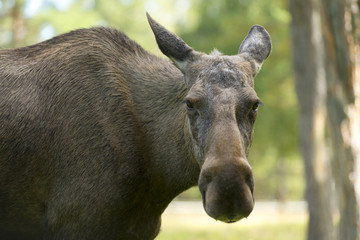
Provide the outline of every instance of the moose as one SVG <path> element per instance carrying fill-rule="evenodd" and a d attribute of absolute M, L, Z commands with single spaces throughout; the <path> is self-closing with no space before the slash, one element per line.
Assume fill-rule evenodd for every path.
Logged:
<path fill-rule="evenodd" d="M 249 30 L 236 55 L 227 56 L 215 50 L 209 54 L 196 51 L 177 36 L 158 23 L 147 14 L 148 20 L 160 50 L 172 61 L 150 54 L 121 32 L 112 28 L 98 27 L 75 30 L 34 45 L 18 48 L 0 50 L 0 238 L 10 240 L 20 239 L 114 239 L 139 240 L 154 239 L 160 231 L 161 215 L 173 198 L 190 187 L 198 184 L 206 213 L 213 218 L 228 223 L 235 222 L 249 215 L 254 207 L 254 178 L 247 158 L 252 139 L 254 124 L 261 101 L 254 90 L 254 78 L 271 50 L 270 36 L 263 27 L 255 25 Z"/>

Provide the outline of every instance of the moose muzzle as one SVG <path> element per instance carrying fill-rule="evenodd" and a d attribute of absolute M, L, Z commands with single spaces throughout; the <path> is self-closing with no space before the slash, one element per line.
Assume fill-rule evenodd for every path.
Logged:
<path fill-rule="evenodd" d="M 204 208 L 208 215 L 215 219 L 228 223 L 235 222 L 247 216 L 252 212 L 254 205 L 253 191 L 254 187 L 254 181 L 252 172 L 250 167 L 246 160 L 242 159 L 232 159 L 230 165 L 228 161 L 223 161 L 209 158 L 206 159 L 201 171 L 199 181 L 199 186 L 202 196 Z"/>

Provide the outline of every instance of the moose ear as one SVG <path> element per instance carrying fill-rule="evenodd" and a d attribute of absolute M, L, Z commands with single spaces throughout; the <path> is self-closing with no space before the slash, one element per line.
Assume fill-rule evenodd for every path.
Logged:
<path fill-rule="evenodd" d="M 180 70 L 184 73 L 186 68 L 187 64 L 194 59 L 195 55 L 195 51 L 190 47 L 180 38 L 173 33 L 169 31 L 158 23 L 146 12 L 148 20 L 156 39 L 158 45 L 163 54 L 170 58 Z"/>
<path fill-rule="evenodd" d="M 240 46 L 239 50 L 239 54 L 244 54 L 244 53 L 251 57 L 256 63 L 256 68 L 254 74 L 255 75 L 257 74 L 261 67 L 262 63 L 269 55 L 271 51 L 271 41 L 270 36 L 263 26 L 255 25 L 253 26 L 252 26 L 247 35 Z"/>

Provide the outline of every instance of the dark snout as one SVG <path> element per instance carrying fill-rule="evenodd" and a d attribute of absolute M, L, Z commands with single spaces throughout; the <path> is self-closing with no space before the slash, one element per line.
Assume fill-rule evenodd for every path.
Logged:
<path fill-rule="evenodd" d="M 203 205 L 208 215 L 215 219 L 228 223 L 235 222 L 248 216 L 252 212 L 254 205 L 253 191 L 254 187 L 254 181 L 251 168 L 246 160 L 238 159 L 240 160 L 235 160 L 230 164 L 225 165 L 212 164 L 217 161 L 205 160 L 210 164 L 204 164 L 200 174 L 199 185 L 203 200 Z"/>

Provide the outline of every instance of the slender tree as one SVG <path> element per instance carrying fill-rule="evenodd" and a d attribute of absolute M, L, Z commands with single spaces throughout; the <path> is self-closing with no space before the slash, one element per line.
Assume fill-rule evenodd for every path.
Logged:
<path fill-rule="evenodd" d="M 324 142 L 325 134 L 326 110 L 326 93 L 325 88 L 326 84 L 324 64 L 323 58 L 324 50 L 323 42 L 321 38 L 319 8 L 318 4 L 313 0 L 292 0 L 290 8 L 293 16 L 292 27 L 293 57 L 296 87 L 300 108 L 300 145 L 303 158 L 306 177 L 306 196 L 308 203 L 309 217 L 308 239 L 321 240 L 333 239 L 333 227 L 331 210 L 331 190 L 330 164 L 329 157 L 326 153 L 326 147 Z"/>
<path fill-rule="evenodd" d="M 22 42 L 22 40 L 24 37 L 24 23 L 23 10 L 23 6 L 24 4 L 22 0 L 16 0 L 13 5 L 11 9 L 12 25 L 12 45 L 15 47 L 21 46 Z"/>

